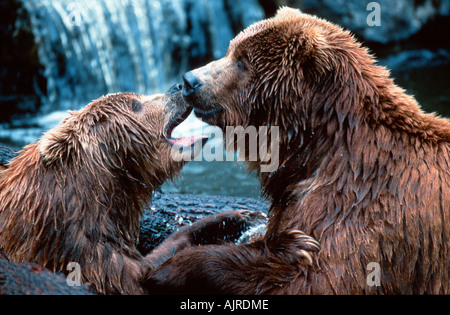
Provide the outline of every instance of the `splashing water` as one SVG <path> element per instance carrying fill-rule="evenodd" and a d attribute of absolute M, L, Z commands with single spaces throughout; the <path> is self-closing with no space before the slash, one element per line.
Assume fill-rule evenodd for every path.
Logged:
<path fill-rule="evenodd" d="M 236 242 L 236 244 L 245 244 L 250 243 L 265 235 L 267 226 L 266 223 L 265 223 L 252 227 L 243 233 Z"/>

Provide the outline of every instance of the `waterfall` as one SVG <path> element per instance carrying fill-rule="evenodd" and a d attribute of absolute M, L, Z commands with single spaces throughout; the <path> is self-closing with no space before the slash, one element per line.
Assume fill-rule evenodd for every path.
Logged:
<path fill-rule="evenodd" d="M 42 95 L 43 101 L 42 113 L 49 113 L 56 110 L 76 109 L 107 93 L 122 92 L 151 93 L 164 91 L 172 84 L 180 80 L 181 74 L 186 71 L 194 64 L 221 57 L 225 54 L 230 40 L 234 37 L 236 32 L 254 22 L 264 18 L 264 13 L 257 0 L 248 1 L 213 0 L 57 0 L 22 0 L 24 7 L 29 13 L 38 50 L 39 60 L 45 69 L 44 76 L 47 81 L 47 91 L 37 91 Z"/>
<path fill-rule="evenodd" d="M 34 85 L 35 92 L 41 100 L 41 105 L 38 113 L 24 116 L 15 116 L 11 121 L 0 124 L 0 141 L 19 147 L 37 140 L 43 132 L 57 125 L 67 114 L 68 109 L 76 110 L 105 94 L 119 92 L 133 92 L 145 94 L 164 92 L 173 84 L 180 81 L 182 73 L 225 55 L 229 42 L 237 33 L 251 24 L 264 18 L 264 11 L 257 0 L 94 0 L 19 0 L 27 14 L 26 23 L 18 23 L 30 25 L 37 49 L 38 61 L 42 66 L 44 83 Z"/>

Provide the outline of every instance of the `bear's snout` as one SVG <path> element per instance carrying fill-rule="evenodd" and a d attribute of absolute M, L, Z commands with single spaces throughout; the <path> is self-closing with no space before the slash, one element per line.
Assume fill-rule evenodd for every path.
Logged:
<path fill-rule="evenodd" d="M 170 96 L 175 94 L 181 91 L 182 91 L 183 87 L 181 84 L 175 84 L 166 92 L 167 93 L 165 94 Z"/>
<path fill-rule="evenodd" d="M 185 97 L 187 97 L 191 95 L 201 88 L 203 84 L 201 82 L 199 78 L 190 71 L 183 75 L 184 87 L 183 93 Z"/>

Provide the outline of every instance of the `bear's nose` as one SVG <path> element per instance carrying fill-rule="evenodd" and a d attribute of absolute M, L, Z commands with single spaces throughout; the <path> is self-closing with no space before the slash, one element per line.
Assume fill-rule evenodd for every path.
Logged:
<path fill-rule="evenodd" d="M 176 84 L 174 85 L 169 89 L 167 93 L 168 95 L 172 95 L 177 93 L 183 89 L 183 86 L 180 84 Z"/>
<path fill-rule="evenodd" d="M 200 88 L 201 88 L 202 84 L 197 76 L 194 75 L 191 70 L 191 72 L 188 72 L 183 75 L 184 85 L 184 90 L 183 92 L 184 96 L 188 96 L 192 94 Z"/>

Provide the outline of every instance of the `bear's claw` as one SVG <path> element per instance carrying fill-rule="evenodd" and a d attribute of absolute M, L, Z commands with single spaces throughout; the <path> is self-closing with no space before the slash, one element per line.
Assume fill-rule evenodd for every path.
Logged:
<path fill-rule="evenodd" d="M 283 232 L 276 240 L 273 245 L 275 250 L 278 254 L 278 258 L 279 257 L 291 264 L 298 264 L 302 262 L 305 262 L 310 265 L 313 265 L 313 258 L 312 253 L 319 251 L 321 247 L 319 242 L 312 237 L 299 230 L 290 230 L 292 231 Z"/>
<path fill-rule="evenodd" d="M 304 244 L 311 247 L 309 250 L 314 251 L 319 251 L 321 247 L 320 244 L 320 243 L 310 236 L 305 234 L 303 231 L 295 230 L 291 230 L 293 231 L 289 231 L 287 234 L 303 242 L 304 242 Z"/>

